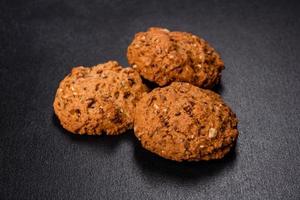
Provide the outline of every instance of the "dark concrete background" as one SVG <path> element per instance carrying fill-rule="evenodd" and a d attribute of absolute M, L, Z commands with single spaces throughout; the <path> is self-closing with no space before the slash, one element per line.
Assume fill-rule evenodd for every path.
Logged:
<path fill-rule="evenodd" d="M 300 199 L 300 39 L 300 1 L 201 1 L 98 1 L 94 0 L 78 1 L 45 0 L 23 1 L 2 0 L 0 4 L 0 156 L 0 199 L 250 199 Z M 126 49 L 136 32 L 145 30 L 150 26 L 163 26 L 172 30 L 187 31 L 201 36 L 211 43 L 221 54 L 226 66 L 218 91 L 237 114 L 240 121 L 239 126 L 240 135 L 236 148 L 223 160 L 214 162 L 186 163 L 177 163 L 165 160 L 143 150 L 131 132 L 117 137 L 85 137 L 74 136 L 66 132 L 61 128 L 53 114 L 52 104 L 55 92 L 60 80 L 69 72 L 73 66 L 82 65 L 88 66 L 114 59 L 127 66 Z"/>

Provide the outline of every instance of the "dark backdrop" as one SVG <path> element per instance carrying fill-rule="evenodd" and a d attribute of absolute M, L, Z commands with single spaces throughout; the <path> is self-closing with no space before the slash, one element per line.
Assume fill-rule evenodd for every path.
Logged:
<path fill-rule="evenodd" d="M 46 0 L 24 1 L 2 0 L 0 4 L 0 131 L 0 199 L 250 199 L 300 199 L 300 54 L 300 44 L 299 40 L 300 28 L 300 7 L 298 1 L 172 1 L 98 1 L 94 0 L 78 1 Z M 174 30 L 188 31 L 201 36 L 211 43 L 221 54 L 226 64 L 221 83 L 216 89 L 237 114 L 240 121 L 239 126 L 240 135 L 236 148 L 224 160 L 212 162 L 188 163 L 178 163 L 165 160 L 143 150 L 131 132 L 115 137 L 81 137 L 72 135 L 63 130 L 53 114 L 52 102 L 60 80 L 69 72 L 73 66 L 82 65 L 88 66 L 114 59 L 126 66 L 126 49 L 136 32 L 145 30 L 150 26 L 162 26 Z"/>

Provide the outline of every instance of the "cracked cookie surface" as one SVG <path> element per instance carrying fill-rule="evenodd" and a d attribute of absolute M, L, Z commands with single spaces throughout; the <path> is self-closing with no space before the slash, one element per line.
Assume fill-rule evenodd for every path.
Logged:
<path fill-rule="evenodd" d="M 127 53 L 128 63 L 134 68 L 146 79 L 154 82 L 161 86 L 163 86 L 175 81 L 188 82 L 194 85 L 204 88 L 211 88 L 219 82 L 221 77 L 221 72 L 224 68 L 224 64 L 219 55 L 204 39 L 187 32 L 171 32 L 167 29 L 151 27 L 147 32 L 137 33 L 128 48 Z"/>
<path fill-rule="evenodd" d="M 224 102 L 219 95 L 209 90 L 199 88 L 188 83 L 175 82 L 170 85 L 162 88 L 155 89 L 148 94 L 144 94 L 141 100 L 137 103 L 134 121 L 134 128 L 136 137 L 140 140 L 144 148 L 167 159 L 178 161 L 186 160 L 191 161 L 218 159 L 222 158 L 227 153 L 234 144 L 238 136 L 237 124 L 238 122 L 236 116 Z"/>
<path fill-rule="evenodd" d="M 131 68 L 123 68 L 115 61 L 109 61 L 109 62 L 91 67 L 82 67 L 82 66 L 73 68 L 70 74 L 61 81 L 56 93 L 55 99 L 53 104 L 55 112 L 61 123 L 64 128 L 73 133 L 93 135 L 99 135 L 104 132 L 109 135 L 114 135 L 122 133 L 133 126 L 133 115 L 136 103 L 147 90 L 146 86 L 142 82 L 141 78 L 137 72 Z"/>

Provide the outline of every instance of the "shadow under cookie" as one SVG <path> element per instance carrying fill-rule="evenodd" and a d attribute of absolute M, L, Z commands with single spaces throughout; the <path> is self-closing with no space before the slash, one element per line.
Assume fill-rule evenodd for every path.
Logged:
<path fill-rule="evenodd" d="M 220 95 L 222 95 L 223 91 L 224 93 L 225 88 L 222 82 L 222 78 L 221 81 L 210 90 L 212 90 Z"/>
<path fill-rule="evenodd" d="M 154 82 L 148 80 L 142 77 L 141 76 L 143 84 L 145 84 L 150 90 L 150 91 L 156 88 L 161 87 L 159 85 Z"/>
<path fill-rule="evenodd" d="M 171 181 L 177 182 L 186 181 L 191 182 L 204 181 L 220 173 L 224 170 L 232 168 L 235 163 L 237 155 L 236 154 L 236 145 L 232 148 L 228 154 L 222 159 L 218 160 L 202 161 L 194 162 L 196 161 L 188 162 L 189 161 L 178 162 L 170 160 L 165 159 L 143 148 L 138 140 L 134 140 L 134 160 L 138 166 L 149 179 L 164 177 Z"/>
<path fill-rule="evenodd" d="M 59 121 L 55 114 L 53 112 L 52 121 L 53 125 L 59 130 L 59 132 L 63 134 L 67 140 L 70 140 L 75 143 L 78 144 L 86 146 L 99 147 L 108 147 L 104 149 L 109 149 L 109 151 L 113 151 L 115 149 L 120 145 L 123 140 L 128 140 L 132 137 L 133 131 L 132 130 L 128 130 L 124 133 L 120 135 L 117 135 L 109 136 L 105 134 L 99 135 L 81 135 L 72 133 L 66 130 L 61 126 Z"/>

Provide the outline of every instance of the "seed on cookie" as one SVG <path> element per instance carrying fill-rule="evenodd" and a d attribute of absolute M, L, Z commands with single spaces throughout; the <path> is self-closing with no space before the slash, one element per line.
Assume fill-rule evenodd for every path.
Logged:
<path fill-rule="evenodd" d="M 156 110 L 160 109 L 158 108 L 160 107 L 156 104 L 153 105 Z"/>
<path fill-rule="evenodd" d="M 217 136 L 217 130 L 214 128 L 210 128 L 209 131 L 209 135 L 208 136 L 209 138 L 213 138 Z"/>
<path fill-rule="evenodd" d="M 179 161 L 193 161 L 217 159 L 221 159 L 230 151 L 238 137 L 237 122 L 236 116 L 231 110 L 223 101 L 219 95 L 209 90 L 199 88 L 188 83 L 174 82 L 168 86 L 161 88 L 154 89 L 149 93 L 144 95 L 137 104 L 136 109 L 136 113 L 134 119 L 134 132 L 144 148 L 164 158 Z M 155 96 L 155 102 L 153 106 L 149 106 L 149 101 L 153 101 Z M 212 109 L 217 105 L 219 106 L 219 110 Z M 164 96 L 165 100 L 157 97 Z M 156 112 L 159 108 L 163 112 Z"/>

